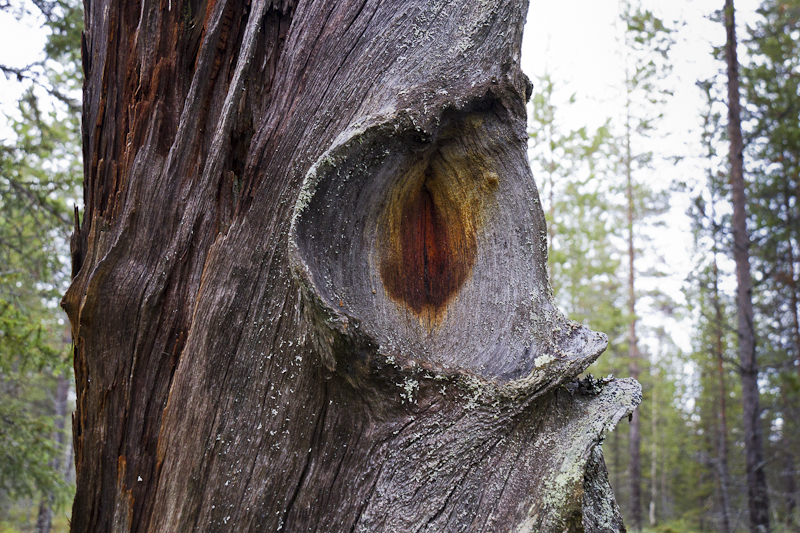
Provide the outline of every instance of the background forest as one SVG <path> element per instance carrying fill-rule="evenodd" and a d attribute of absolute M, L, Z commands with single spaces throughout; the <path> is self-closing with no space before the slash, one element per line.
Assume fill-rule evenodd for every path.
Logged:
<path fill-rule="evenodd" d="M 566 82 L 550 72 L 536 76 L 529 111 L 531 164 L 548 222 L 550 276 L 556 302 L 568 316 L 610 336 L 609 351 L 589 370 L 596 376 L 635 376 L 644 386 L 644 401 L 634 417 L 609 436 L 604 448 L 612 482 L 630 531 L 742 531 L 751 530 L 742 389 L 743 368 L 739 353 L 729 153 L 728 83 L 724 48 L 707 48 L 719 69 L 693 81 L 680 76 L 672 55 L 692 21 L 669 20 L 654 12 L 656 2 L 619 2 L 617 54 L 623 66 L 614 102 L 599 106 L 609 114 L 600 126 L 570 127 L 563 114 L 581 95 L 564 97 Z M 58 304 L 69 280 L 69 238 L 81 192 L 80 110 L 82 5 L 76 0 L 34 0 L 30 2 L 0 2 L 0 11 L 28 25 L 43 26 L 47 40 L 40 60 L 25 65 L 0 65 L 6 79 L 22 97 L 15 103 L 0 95 L 5 122 L 0 124 L 0 509 L 0 531 L 66 531 L 74 479 L 70 428 L 73 394 L 69 330 Z M 798 324 L 800 251 L 800 0 L 764 0 L 738 29 L 744 159 L 760 418 L 759 423 L 771 531 L 800 531 L 800 328 Z M 702 104 L 692 124 L 685 124 L 680 143 L 667 142 L 662 121 L 678 84 L 694 83 Z M 666 256 L 664 242 L 675 237 L 687 216 L 691 230 L 691 248 Z M 706 13 L 725 39 L 725 12 Z M 691 264 L 681 284 L 670 283 L 679 263 Z"/>

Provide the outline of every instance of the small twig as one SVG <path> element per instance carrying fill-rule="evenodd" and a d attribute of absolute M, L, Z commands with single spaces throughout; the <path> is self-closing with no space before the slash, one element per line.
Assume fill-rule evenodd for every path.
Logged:
<path fill-rule="evenodd" d="M 50 95 L 66 105 L 71 113 L 75 114 L 81 112 L 81 105 L 74 99 L 66 95 L 56 88 L 39 81 L 39 78 L 44 74 L 33 71 L 34 67 L 40 67 L 44 68 L 44 62 L 36 62 L 20 68 L 0 64 L 0 70 L 5 74 L 6 78 L 16 77 L 18 82 L 29 80 L 34 84 L 44 89 Z"/>

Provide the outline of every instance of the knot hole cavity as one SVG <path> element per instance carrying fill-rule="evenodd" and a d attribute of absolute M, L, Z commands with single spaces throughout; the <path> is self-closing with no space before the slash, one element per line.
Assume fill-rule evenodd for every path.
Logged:
<path fill-rule="evenodd" d="M 435 147 L 398 178 L 390 189 L 383 213 L 379 220 L 380 275 L 387 294 L 396 302 L 432 326 L 441 321 L 448 304 L 459 292 L 471 275 L 478 251 L 478 233 L 483 220 L 486 200 L 500 182 L 497 174 L 488 170 L 483 154 L 470 149 L 456 137 L 451 136 Z"/>

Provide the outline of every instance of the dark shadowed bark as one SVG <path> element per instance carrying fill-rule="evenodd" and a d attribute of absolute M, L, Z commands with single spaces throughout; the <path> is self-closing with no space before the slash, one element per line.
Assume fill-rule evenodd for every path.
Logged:
<path fill-rule="evenodd" d="M 743 142 L 741 130 L 739 80 L 733 0 L 725 0 L 726 52 L 728 83 L 728 130 L 730 141 L 730 179 L 733 209 L 732 226 L 734 259 L 736 263 L 738 334 L 745 440 L 748 496 L 751 532 L 769 531 L 769 506 L 761 436 L 758 378 L 758 368 L 756 359 L 754 318 L 752 302 L 752 284 L 749 257 L 749 235 L 746 224 L 746 195 L 743 171 Z"/>
<path fill-rule="evenodd" d="M 63 301 L 73 328 L 78 399 L 74 425 L 78 490 L 72 514 L 72 531 L 624 531 L 608 481 L 600 445 L 605 434 L 641 400 L 635 381 L 573 380 L 606 348 L 606 337 L 567 320 L 552 306 L 546 275 L 546 227 L 526 158 L 525 104 L 531 86 L 518 67 L 526 3 L 514 0 L 386 1 L 194 1 L 128 2 L 94 0 L 87 2 L 84 65 L 85 218 L 73 241 L 74 281 Z"/>

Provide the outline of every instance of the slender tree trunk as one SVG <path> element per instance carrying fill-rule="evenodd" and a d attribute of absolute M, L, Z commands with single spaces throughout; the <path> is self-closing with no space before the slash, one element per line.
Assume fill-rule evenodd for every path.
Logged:
<path fill-rule="evenodd" d="M 718 497 L 721 513 L 721 525 L 723 533 L 731 532 L 730 519 L 729 480 L 728 457 L 727 392 L 724 367 L 723 320 L 722 308 L 719 295 L 719 273 L 717 260 L 718 246 L 718 231 L 716 223 L 716 202 L 712 191 L 711 210 L 712 236 L 713 240 L 712 251 L 712 273 L 713 277 L 712 298 L 715 316 L 714 332 L 715 342 L 715 357 L 717 365 L 719 414 L 719 419 L 716 428 L 716 434 L 717 461 Z"/>
<path fill-rule="evenodd" d="M 786 524 L 791 528 L 794 524 L 794 516 L 797 505 L 797 489 L 795 460 L 796 438 L 800 435 L 798 419 L 800 415 L 800 399 L 796 395 L 791 399 L 785 398 L 785 408 L 790 415 L 785 417 L 783 435 L 784 466 L 782 475 L 784 482 L 786 513 Z M 800 373 L 800 320 L 798 320 L 798 286 L 795 267 L 795 240 L 790 226 L 789 231 L 787 258 L 786 256 L 787 269 L 786 273 L 789 297 L 791 324 L 791 330 L 790 335 L 793 352 L 790 358 Z M 784 206 L 787 213 L 791 213 L 792 209 L 790 192 L 786 191 L 784 198 Z M 785 386 L 781 392 L 786 395 Z"/>
<path fill-rule="evenodd" d="M 634 197 L 632 171 L 632 156 L 630 123 L 631 119 L 629 114 L 626 123 L 626 156 L 625 163 L 626 177 L 628 248 L 628 261 L 629 275 L 628 279 L 629 347 L 629 372 L 631 377 L 638 380 L 640 371 L 639 366 L 639 353 L 637 343 L 636 326 L 635 259 L 634 226 L 635 216 Z M 642 529 L 641 500 L 641 460 L 640 456 L 641 444 L 639 411 L 633 413 L 630 423 L 629 442 L 629 462 L 630 504 L 631 530 L 638 531 Z"/>
<path fill-rule="evenodd" d="M 658 442 L 657 431 L 658 427 L 658 392 L 657 387 L 653 387 L 652 403 L 651 438 L 651 466 L 650 470 L 651 482 L 651 497 L 649 507 L 649 525 L 654 528 L 657 522 L 656 517 L 657 481 Z"/>
<path fill-rule="evenodd" d="M 672 507 L 668 507 L 668 494 L 667 487 L 668 483 L 667 478 L 668 480 L 666 463 L 665 454 L 662 454 L 661 465 L 661 504 L 662 512 L 666 515 L 670 515 Z"/>
<path fill-rule="evenodd" d="M 721 524 L 723 533 L 731 532 L 730 524 L 729 481 L 727 436 L 728 432 L 727 417 L 725 375 L 723 363 L 723 319 L 718 290 L 718 267 L 716 257 L 717 250 L 716 233 L 715 229 L 714 234 L 713 261 L 713 274 L 714 278 L 713 291 L 713 302 L 715 313 L 715 351 L 718 379 L 719 418 L 717 426 L 717 459 L 716 463 L 719 491 L 719 501 L 721 512 Z"/>
<path fill-rule="evenodd" d="M 794 499 L 796 488 L 794 455 L 792 450 L 794 443 L 790 435 L 794 434 L 796 423 L 797 411 L 795 406 L 796 400 L 789 399 L 785 386 L 781 391 L 781 406 L 785 417 L 782 437 L 781 440 L 781 455 L 782 461 L 781 470 L 782 486 L 784 494 L 785 509 L 786 513 L 785 517 L 785 521 L 787 525 L 791 526 L 793 522 L 793 516 L 795 505 Z"/>
<path fill-rule="evenodd" d="M 83 134 L 85 179 L 85 218 L 73 237 L 73 282 L 63 301 L 72 325 L 77 393 L 74 431 L 77 483 L 71 530 L 85 531 L 624 531 L 599 447 L 604 435 L 642 399 L 635 381 L 574 380 L 604 350 L 608 339 L 562 317 L 550 300 L 546 270 L 547 228 L 527 161 L 525 102 L 532 88 L 518 66 L 526 3 L 514 0 L 383 1 L 363 0 L 142 1 L 89 0 L 85 9 Z"/>
<path fill-rule="evenodd" d="M 723 533 L 729 533 L 731 529 L 730 514 L 728 457 L 727 391 L 724 366 L 724 353 L 723 316 L 719 293 L 719 272 L 717 258 L 719 251 L 719 228 L 716 217 L 716 189 L 713 179 L 713 174 L 709 166 L 710 214 L 712 245 L 712 303 L 714 311 L 714 346 L 713 351 L 716 362 L 718 385 L 717 397 L 718 401 L 718 422 L 715 427 L 716 437 L 715 447 L 717 452 L 715 475 L 717 483 L 717 497 L 720 510 L 720 525 Z M 716 153 L 710 139 L 708 145 L 708 160 L 712 161 Z M 710 120 L 710 112 L 705 117 L 705 130 L 709 132 Z"/>
<path fill-rule="evenodd" d="M 730 179 L 732 191 L 733 215 L 732 224 L 734 260 L 736 264 L 739 354 L 741 369 L 743 410 L 745 439 L 748 496 L 751 531 L 756 532 L 769 531 L 769 500 L 767 491 L 761 435 L 758 381 L 758 368 L 756 358 L 754 320 L 752 301 L 752 285 L 749 256 L 749 236 L 746 225 L 746 195 L 743 171 L 743 143 L 741 129 L 738 63 L 736 48 L 735 22 L 733 0 L 725 0 L 725 22 L 727 34 L 726 51 L 728 82 L 728 130 L 730 141 L 729 157 L 731 170 Z"/>
<path fill-rule="evenodd" d="M 795 522 L 794 517 L 796 506 L 796 498 L 797 486 L 796 482 L 794 453 L 793 455 L 792 450 L 794 443 L 789 437 L 783 439 L 784 455 L 784 462 L 782 476 L 784 479 L 784 488 L 786 495 L 786 515 L 785 522 L 788 527 L 792 528 Z"/>
<path fill-rule="evenodd" d="M 52 525 L 52 511 L 50 503 L 50 498 L 47 497 L 40 500 L 36 524 L 36 529 L 37 533 L 49 533 Z"/>
<path fill-rule="evenodd" d="M 794 352 L 792 358 L 799 375 L 800 375 L 800 297 L 798 294 L 798 288 L 797 271 L 795 267 L 795 252 L 794 252 L 796 240 L 790 234 L 788 245 L 788 258 L 787 256 L 788 270 L 787 274 L 790 298 L 790 312 L 792 320 L 792 328 L 791 335 Z M 786 202 L 788 207 L 789 198 L 787 197 Z"/>

